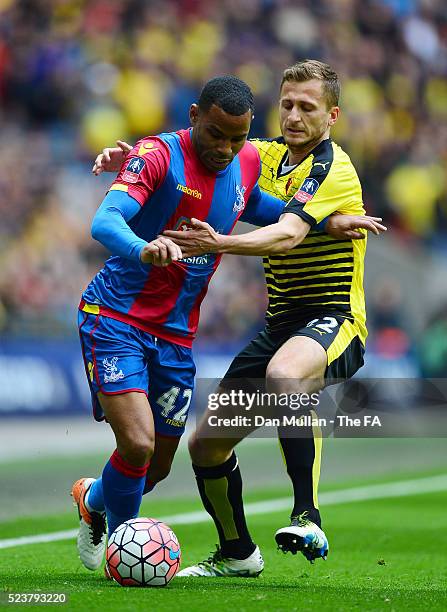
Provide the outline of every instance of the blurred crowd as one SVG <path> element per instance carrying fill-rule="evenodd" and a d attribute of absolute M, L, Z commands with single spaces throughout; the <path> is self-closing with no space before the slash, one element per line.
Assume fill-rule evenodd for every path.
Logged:
<path fill-rule="evenodd" d="M 142 136 L 187 126 L 188 109 L 204 82 L 213 75 L 233 72 L 248 82 L 255 92 L 256 108 L 252 136 L 278 136 L 276 97 L 283 68 L 306 56 L 330 62 L 342 78 L 342 114 L 333 136 L 352 157 L 362 180 L 367 211 L 382 216 L 411 250 L 415 242 L 447 258 L 447 2 L 437 0 L 0 0 L 0 255 L 0 332 L 19 334 L 73 334 L 74 310 L 81 290 L 101 264 L 107 253 L 90 239 L 88 224 L 110 181 L 110 177 L 93 178 L 88 171 L 97 152 L 121 137 L 131 142 Z M 222 338 L 242 339 L 261 324 L 265 301 L 260 265 L 229 258 L 216 276 L 204 314 L 201 339 L 217 342 Z M 380 321 L 372 305 L 371 322 Z"/>

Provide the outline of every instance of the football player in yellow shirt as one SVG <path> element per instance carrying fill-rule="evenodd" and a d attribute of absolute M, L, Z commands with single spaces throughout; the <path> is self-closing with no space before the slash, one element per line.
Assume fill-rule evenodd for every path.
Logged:
<path fill-rule="evenodd" d="M 315 230 L 316 224 L 337 211 L 350 215 L 364 215 L 360 182 L 348 155 L 330 139 L 330 129 L 337 122 L 340 85 L 337 75 L 328 65 L 315 61 L 304 61 L 284 71 L 280 94 L 279 109 L 282 138 L 265 141 L 253 141 L 260 153 L 263 165 L 260 187 L 275 195 L 289 200 L 278 223 L 242 235 L 220 236 L 204 222 L 194 222 L 197 231 L 166 234 L 181 247 L 184 256 L 212 252 L 263 256 L 269 299 L 265 329 L 234 359 L 217 392 L 225 393 L 238 379 L 243 390 L 250 390 L 249 380 L 265 378 L 267 391 L 278 395 L 304 393 L 310 395 L 336 380 L 349 378 L 362 366 L 366 334 L 363 270 L 366 240 L 338 239 Z M 259 550 L 251 540 L 243 514 L 240 477 L 234 447 L 249 429 L 233 431 L 228 437 L 213 437 L 207 414 L 188 444 L 204 506 L 215 520 L 221 540 L 221 551 L 205 562 L 185 569 L 179 575 L 256 575 L 263 569 Z M 276 540 L 282 551 L 301 552 L 311 561 L 328 554 L 328 541 L 322 529 L 317 497 L 321 450 L 321 437 L 310 424 L 307 437 L 288 437 L 285 428 L 279 427 L 280 441 L 295 495 L 290 525 L 276 531 Z M 219 418 L 227 414 L 223 406 L 218 410 Z"/>

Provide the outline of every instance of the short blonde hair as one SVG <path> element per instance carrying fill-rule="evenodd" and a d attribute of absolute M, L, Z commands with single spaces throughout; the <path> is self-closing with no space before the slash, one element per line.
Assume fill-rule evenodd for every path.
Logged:
<path fill-rule="evenodd" d="M 284 71 L 280 90 L 285 82 L 303 82 L 314 79 L 322 80 L 323 84 L 323 89 L 328 107 L 338 106 L 340 94 L 340 82 L 337 74 L 329 65 L 319 61 L 306 59 L 287 68 Z"/>

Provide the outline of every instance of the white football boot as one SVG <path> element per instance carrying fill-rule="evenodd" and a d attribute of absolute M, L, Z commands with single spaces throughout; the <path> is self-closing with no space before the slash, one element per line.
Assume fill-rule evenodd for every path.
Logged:
<path fill-rule="evenodd" d="M 106 517 L 105 512 L 92 512 L 87 509 L 85 502 L 85 498 L 87 493 L 95 479 L 93 478 L 81 478 L 73 484 L 71 495 L 76 506 L 77 506 L 80 523 L 77 539 L 77 545 L 79 556 L 84 566 L 90 570 L 96 570 L 101 566 L 104 555 L 106 543 Z"/>
<path fill-rule="evenodd" d="M 299 550 L 312 564 L 315 559 L 321 558 L 325 561 L 329 550 L 329 545 L 326 536 L 320 527 L 305 517 L 308 512 L 304 512 L 296 517 L 292 517 L 290 526 L 279 529 L 274 536 L 279 548 L 285 553 L 290 552 L 295 555 Z"/>
<path fill-rule="evenodd" d="M 216 550 L 208 559 L 186 568 L 177 573 L 177 577 L 256 577 L 260 575 L 264 568 L 264 562 L 258 546 L 250 556 L 243 560 L 223 557 L 222 552 L 218 546 Z"/>

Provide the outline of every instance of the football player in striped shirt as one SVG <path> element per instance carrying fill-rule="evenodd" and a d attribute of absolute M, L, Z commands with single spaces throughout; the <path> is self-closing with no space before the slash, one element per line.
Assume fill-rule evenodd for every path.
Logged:
<path fill-rule="evenodd" d="M 87 378 L 90 386 L 94 415 L 97 420 L 106 419 L 114 433 L 117 447 L 98 479 L 82 478 L 73 485 L 72 493 L 80 518 L 78 549 L 83 565 L 92 570 L 100 566 L 104 553 L 106 516 L 109 535 L 124 521 L 137 516 L 143 494 L 168 475 L 174 455 L 185 426 L 194 385 L 195 368 L 191 348 L 197 329 L 200 305 L 222 256 L 216 255 L 182 258 L 181 249 L 168 239 L 159 236 L 165 229 L 185 230 L 192 216 L 207 222 L 217 232 L 230 234 L 238 218 L 264 225 L 277 221 L 283 209 L 283 202 L 260 190 L 257 183 L 261 167 L 260 157 L 256 147 L 246 141 L 253 113 L 253 96 L 248 86 L 235 76 L 214 78 L 206 84 L 197 103 L 189 109 L 192 128 L 141 139 L 129 153 L 93 220 L 92 235 L 110 250 L 112 255 L 83 292 L 79 308 L 79 330 Z"/>
<path fill-rule="evenodd" d="M 279 222 L 242 235 L 220 236 L 204 223 L 192 221 L 194 230 L 186 233 L 166 232 L 182 249 L 183 254 L 226 253 L 263 256 L 269 299 L 265 328 L 234 358 L 217 391 L 224 393 L 238 382 L 240 389 L 256 391 L 249 381 L 265 379 L 267 391 L 278 394 L 315 393 L 333 382 L 349 378 L 362 366 L 366 336 L 363 272 L 366 241 L 334 237 L 319 230 L 318 223 L 336 212 L 351 215 L 364 215 L 360 181 L 348 156 L 330 137 L 330 129 L 338 120 L 340 84 L 337 75 L 329 66 L 318 61 L 306 60 L 285 70 L 280 89 L 279 111 L 282 136 L 271 140 L 254 140 L 262 161 L 262 172 L 258 183 L 263 190 L 288 202 Z M 259 573 L 254 544 L 247 528 L 242 505 L 242 485 L 234 447 L 251 429 L 245 428 L 214 437 L 206 415 L 191 439 L 189 446 L 200 493 L 205 507 L 215 522 L 220 538 L 220 549 L 208 560 L 182 570 L 181 576 L 255 575 Z M 321 434 L 310 418 L 308 428 L 302 428 L 299 438 L 285 428 L 279 428 L 280 441 L 288 473 L 293 483 L 294 499 L 290 525 L 278 530 L 275 537 L 280 549 L 294 553 L 301 551 L 309 561 L 327 556 L 328 539 L 322 529 L 317 495 L 321 454 Z M 233 413 L 222 405 L 217 412 L 221 418 Z"/>

